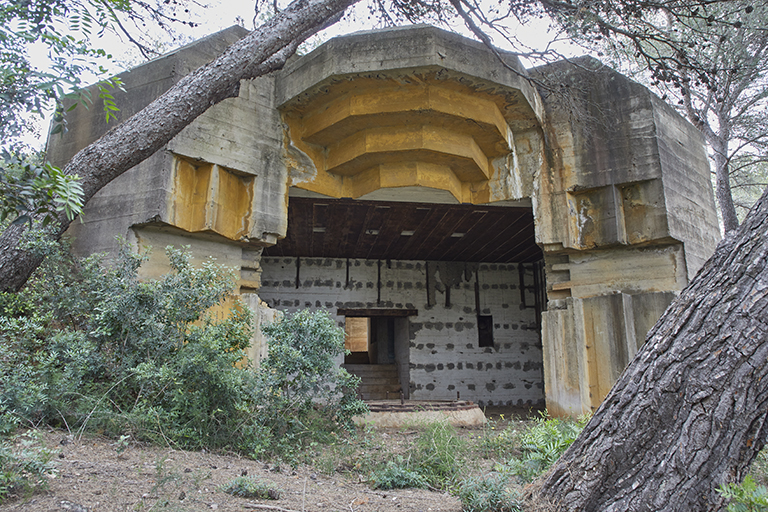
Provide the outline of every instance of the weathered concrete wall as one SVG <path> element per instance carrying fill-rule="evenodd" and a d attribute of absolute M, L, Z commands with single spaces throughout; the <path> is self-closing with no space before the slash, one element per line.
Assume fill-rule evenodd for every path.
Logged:
<path fill-rule="evenodd" d="M 117 247 L 115 236 L 128 237 L 131 226 L 148 225 L 175 227 L 187 232 L 199 232 L 219 239 L 224 245 L 233 241 L 259 246 L 273 243 L 286 232 L 286 169 L 282 162 L 282 126 L 274 104 L 274 78 L 265 77 L 242 84 L 239 96 L 214 106 L 169 142 L 166 148 L 107 185 L 89 201 L 80 222 L 73 223 L 68 233 L 74 239 L 73 248 L 79 254 L 98 252 L 114 254 Z M 114 94 L 119 107 L 118 122 L 137 112 L 186 74 L 211 60 L 226 47 L 248 32 L 238 26 L 226 30 L 147 63 L 121 75 L 126 91 Z M 69 121 L 72 128 L 62 137 L 52 137 L 49 142 L 49 155 L 54 163 L 63 164 L 80 149 L 97 138 L 109 128 L 100 109 L 95 106 L 89 110 L 78 108 L 73 111 Z"/>
<path fill-rule="evenodd" d="M 422 26 L 357 34 L 333 40 L 304 57 L 294 60 L 276 77 L 277 103 L 290 133 L 285 149 L 292 157 L 292 186 L 333 197 L 382 199 L 382 189 L 421 189 L 448 192 L 448 202 L 477 204 L 530 197 L 535 169 L 528 167 L 531 144 L 538 148 L 543 111 L 540 97 L 528 81 L 516 55 L 503 54 L 508 63 L 517 73 L 498 65 L 497 58 L 481 44 L 433 27 Z"/>
<path fill-rule="evenodd" d="M 452 265 L 460 270 L 450 291 L 450 305 L 446 305 L 447 267 L 436 262 L 349 260 L 349 280 L 347 280 L 347 260 L 300 258 L 297 287 L 297 259 L 263 257 L 262 285 L 259 294 L 266 303 L 277 310 L 294 311 L 300 308 L 326 308 L 335 313 L 339 308 L 358 309 L 382 308 L 417 309 L 419 314 L 409 317 L 410 398 L 417 400 L 455 400 L 458 391 L 462 399 L 472 400 L 484 405 L 541 405 L 543 401 L 542 358 L 534 309 L 522 309 L 517 265 L 478 265 L 476 275 L 471 264 L 469 281 L 463 271 L 465 264 Z M 475 279 L 479 279 L 480 314 L 493 316 L 494 347 L 479 347 L 475 303 Z M 344 317 L 336 315 L 337 324 L 344 327 Z"/>
<path fill-rule="evenodd" d="M 534 188 L 537 239 L 545 250 L 549 304 L 543 316 L 543 341 L 548 410 L 555 414 L 578 414 L 597 407 L 635 352 L 650 327 L 714 249 L 718 235 L 708 166 L 701 136 L 687 122 L 645 88 L 588 58 L 579 60 L 580 68 L 562 62 L 534 70 L 539 79 L 561 84 L 571 92 L 567 98 L 552 93 L 543 97 L 547 112 L 547 164 Z"/>
<path fill-rule="evenodd" d="M 684 241 L 688 278 L 693 278 L 705 261 L 712 255 L 714 248 L 720 239 L 720 233 L 715 206 L 708 158 L 704 150 L 704 141 L 700 133 L 690 124 L 682 120 L 677 112 L 666 103 L 654 95 L 651 95 L 654 115 L 654 121 L 658 135 L 659 156 L 662 168 L 662 179 L 664 195 L 664 201 L 667 206 L 667 221 L 670 236 L 677 240 Z"/>

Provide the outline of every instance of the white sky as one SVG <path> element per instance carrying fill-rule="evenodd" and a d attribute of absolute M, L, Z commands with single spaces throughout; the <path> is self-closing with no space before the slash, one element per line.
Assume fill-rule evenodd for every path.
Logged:
<path fill-rule="evenodd" d="M 254 7 L 253 0 L 202 0 L 207 7 L 194 9 L 192 20 L 200 24 L 197 28 L 176 27 L 182 39 L 174 43 L 169 36 L 159 29 L 152 29 L 152 38 L 163 44 L 163 51 L 168 51 L 176 47 L 235 24 L 239 18 L 246 28 L 253 29 Z M 107 33 L 93 41 L 94 47 L 102 48 L 113 55 L 114 61 L 104 61 L 103 65 L 112 72 L 116 74 L 144 61 L 137 49 L 127 41 L 112 33 Z M 360 2 L 343 20 L 311 39 L 310 44 L 316 45 L 335 36 L 373 28 L 374 21 L 370 20 L 366 2 Z M 508 31 L 525 44 L 537 49 L 543 49 L 556 35 L 550 31 L 546 19 L 523 26 L 509 25 Z M 24 143 L 37 148 L 44 146 L 49 119 L 40 121 L 38 133 L 25 138 Z M 553 48 L 565 56 L 582 55 L 584 50 L 565 41 L 553 43 Z M 32 51 L 35 60 L 42 67 L 47 61 L 45 49 L 41 46 Z M 470 38 L 469 31 L 462 25 L 449 28 Z M 509 49 L 503 38 L 495 38 L 493 43 L 504 49 Z M 92 83 L 97 79 L 93 76 L 83 76 L 84 83 Z M 537 64 L 523 61 L 528 66 Z"/>
<path fill-rule="evenodd" d="M 240 19 L 248 29 L 253 29 L 254 5 L 253 0 L 208 0 L 204 9 L 198 9 L 199 16 L 191 18 L 201 25 L 195 28 L 182 27 L 179 31 L 185 39 L 185 43 L 233 25 Z M 373 28 L 374 21 L 370 20 L 366 2 L 360 2 L 354 7 L 354 11 L 342 21 L 327 29 L 315 38 L 316 43 L 327 40 L 335 36 Z M 510 32 L 524 43 L 541 50 L 557 35 L 549 31 L 547 20 L 539 20 L 524 26 L 509 26 Z M 131 62 L 140 63 L 141 59 L 135 49 L 112 34 L 109 34 L 96 44 L 112 53 L 119 63 Z M 561 41 L 553 44 L 554 49 L 567 56 L 582 55 L 584 50 L 565 41 Z M 167 36 L 158 30 L 156 37 L 167 41 L 169 50 L 178 45 L 171 42 Z M 471 37 L 468 31 L 463 25 L 449 27 L 455 31 Z M 503 48 L 510 49 L 502 38 L 495 38 L 494 43 Z"/>

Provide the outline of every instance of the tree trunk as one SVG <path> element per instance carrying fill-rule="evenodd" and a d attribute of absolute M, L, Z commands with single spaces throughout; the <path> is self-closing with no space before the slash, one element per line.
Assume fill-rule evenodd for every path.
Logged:
<path fill-rule="evenodd" d="M 712 511 L 725 507 L 717 489 L 722 483 L 740 481 L 766 440 L 768 408 L 768 236 L 768 190 L 739 228 L 721 242 L 715 253 L 648 334 L 645 345 L 623 373 L 581 435 L 548 472 L 528 491 L 538 510 L 622 512 L 631 511 Z"/>
<path fill-rule="evenodd" d="M 215 60 L 184 77 L 169 90 L 141 111 L 108 132 L 98 140 L 77 153 L 64 169 L 64 173 L 80 175 L 86 202 L 105 185 L 159 150 L 184 128 L 213 105 L 238 94 L 241 80 L 253 78 L 281 68 L 302 41 L 314 33 L 339 20 L 346 8 L 358 0 L 295 0 L 275 17 L 230 47 Z M 24 229 L 17 228 L 4 231 L 0 238 L 0 290 L 15 291 L 21 288 L 41 260 L 40 255 L 18 248 Z M 59 228 L 51 230 L 52 237 L 59 238 L 70 224 L 62 215 Z"/>
<path fill-rule="evenodd" d="M 728 139 L 719 134 L 709 138 L 709 142 L 713 149 L 714 154 L 713 159 L 715 165 L 716 187 L 715 193 L 722 219 L 724 231 L 727 233 L 737 228 L 739 223 L 732 197 L 732 193 L 730 183 L 730 173 L 728 155 Z M 721 126 L 724 121 L 721 120 Z"/>

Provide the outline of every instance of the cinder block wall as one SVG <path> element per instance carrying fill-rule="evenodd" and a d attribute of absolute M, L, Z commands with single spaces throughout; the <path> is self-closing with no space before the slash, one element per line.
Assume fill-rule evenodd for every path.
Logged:
<path fill-rule="evenodd" d="M 469 264 L 450 292 L 450 305 L 446 305 L 446 276 L 440 276 L 439 264 L 420 261 L 385 261 L 349 259 L 349 267 L 346 259 L 300 258 L 297 287 L 297 258 L 281 257 L 263 257 L 260 296 L 270 306 L 283 311 L 325 308 L 333 315 L 340 327 L 344 327 L 345 318 L 336 314 L 339 308 L 362 308 L 417 309 L 419 314 L 409 317 L 410 375 L 410 398 L 417 400 L 454 400 L 459 392 L 461 399 L 471 400 L 483 405 L 544 405 L 541 341 L 534 309 L 523 308 L 519 286 L 519 270 L 515 264 Z M 494 347 L 478 347 L 477 314 L 475 310 L 475 280 L 479 279 L 479 302 L 482 315 L 493 315 Z"/>

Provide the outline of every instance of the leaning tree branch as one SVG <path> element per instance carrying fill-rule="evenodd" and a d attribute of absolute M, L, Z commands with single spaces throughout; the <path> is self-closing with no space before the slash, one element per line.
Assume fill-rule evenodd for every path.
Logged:
<path fill-rule="evenodd" d="M 64 169 L 65 173 L 80 176 L 85 203 L 108 183 L 155 153 L 210 107 L 239 93 L 240 81 L 261 76 L 282 67 L 287 59 L 306 38 L 340 19 L 347 7 L 357 0 L 295 0 L 291 4 L 273 18 L 230 47 L 210 63 L 185 76 L 161 96 L 135 115 L 109 131 L 98 140 L 77 153 Z M 0 290 L 18 291 L 41 261 L 41 256 L 18 246 L 25 229 L 5 230 L 0 237 Z M 50 233 L 53 238 L 60 238 L 71 222 L 61 216 L 59 226 Z"/>

